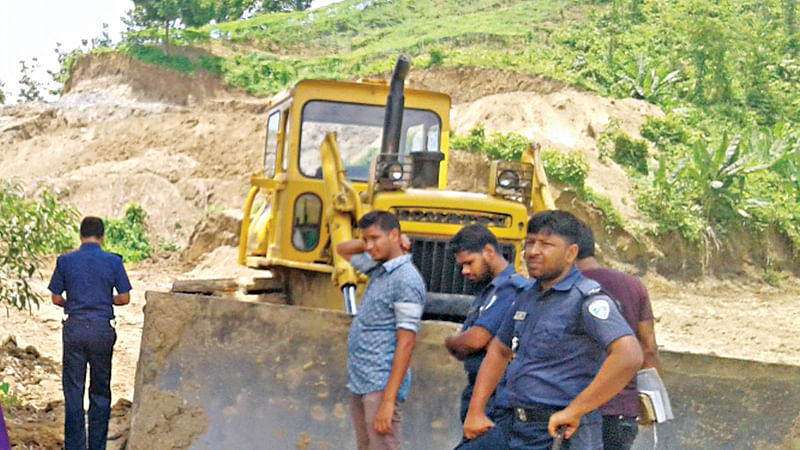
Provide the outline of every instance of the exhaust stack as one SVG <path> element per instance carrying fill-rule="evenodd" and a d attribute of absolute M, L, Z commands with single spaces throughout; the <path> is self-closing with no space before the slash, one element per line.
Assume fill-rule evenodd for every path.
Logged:
<path fill-rule="evenodd" d="M 399 153 L 399 144 L 402 125 L 404 106 L 404 83 L 407 75 L 410 69 L 411 58 L 406 55 L 401 55 L 397 58 L 390 85 L 390 90 L 387 100 L 381 148 L 382 162 L 389 161 L 396 161 Z"/>

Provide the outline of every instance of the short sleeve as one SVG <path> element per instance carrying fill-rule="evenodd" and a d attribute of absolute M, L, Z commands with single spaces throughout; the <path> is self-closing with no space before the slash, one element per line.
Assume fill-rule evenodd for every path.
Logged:
<path fill-rule="evenodd" d="M 655 319 L 654 318 L 652 308 L 649 297 L 649 294 L 645 286 L 639 281 L 639 286 L 640 296 L 639 294 L 640 302 L 640 314 L 639 321 L 641 322 Z"/>
<path fill-rule="evenodd" d="M 129 292 L 132 288 L 123 264 L 121 258 L 115 268 L 115 276 L 114 283 L 118 294 L 124 294 Z"/>
<path fill-rule="evenodd" d="M 607 348 L 614 341 L 626 335 L 635 335 L 620 312 L 615 302 L 606 295 L 593 295 L 583 301 L 581 313 L 583 325 L 588 334 L 605 348 Z"/>
<path fill-rule="evenodd" d="M 393 302 L 393 306 L 397 328 L 418 332 L 423 312 L 425 300 L 425 291 L 424 282 L 415 270 L 410 272 L 407 279 L 397 280 L 394 287 L 397 294 Z"/>
<path fill-rule="evenodd" d="M 504 316 L 501 321 L 500 325 L 495 336 L 499 340 L 508 347 L 511 347 L 511 342 L 513 337 L 514 329 L 513 317 L 516 311 L 514 304 L 512 304 L 507 310 Z"/>
<path fill-rule="evenodd" d="M 62 266 L 63 265 L 61 257 L 59 257 L 56 263 L 56 267 L 52 275 L 48 288 L 51 293 L 55 295 L 60 295 L 64 292 L 66 284 Z"/>
<path fill-rule="evenodd" d="M 493 298 L 489 298 L 484 309 L 480 314 L 473 326 L 480 326 L 486 329 L 492 336 L 496 335 L 501 326 L 508 311 L 516 296 L 516 290 L 510 286 L 506 286 L 493 295 Z"/>
<path fill-rule="evenodd" d="M 365 274 L 372 269 L 376 267 L 378 263 L 372 259 L 372 257 L 367 253 L 360 253 L 352 256 L 349 262 L 354 269 L 363 274 Z"/>

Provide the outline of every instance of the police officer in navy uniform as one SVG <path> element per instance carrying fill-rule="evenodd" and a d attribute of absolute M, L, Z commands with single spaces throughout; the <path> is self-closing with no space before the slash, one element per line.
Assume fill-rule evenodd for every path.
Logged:
<path fill-rule="evenodd" d="M 96 217 L 85 217 L 81 223 L 80 232 L 81 247 L 77 250 L 59 257 L 49 285 L 53 303 L 64 308 L 67 317 L 62 330 L 63 348 L 62 382 L 65 400 L 65 449 L 105 449 L 111 406 L 111 393 L 110 384 L 113 347 L 116 339 L 116 333 L 113 327 L 113 305 L 125 305 L 129 303 L 129 292 L 131 288 L 121 256 L 103 251 L 104 227 L 102 220 Z M 83 404 L 87 363 L 90 371 L 88 426 L 88 447 Z M 66 291 L 66 298 L 61 296 Z"/>
<path fill-rule="evenodd" d="M 597 409 L 620 391 L 641 365 L 642 353 L 636 338 L 612 299 L 602 292 L 597 283 L 584 277 L 574 265 L 578 250 L 576 243 L 580 232 L 580 222 L 571 214 L 561 211 L 545 211 L 532 216 L 528 225 L 525 255 L 529 275 L 537 280 L 517 297 L 507 314 L 496 336 L 491 342 L 479 372 L 464 427 L 464 435 L 468 438 L 493 439 L 481 448 L 549 449 L 558 431 L 564 430 L 565 446 L 572 449 L 602 449 L 602 419 Z M 506 382 L 504 391 L 512 416 L 509 424 L 501 428 L 502 433 L 493 430 L 494 424 L 484 413 L 484 407 L 505 371 Z"/>
<path fill-rule="evenodd" d="M 466 416 L 478 371 L 485 355 L 487 346 L 496 333 L 515 296 L 528 284 L 528 280 L 515 272 L 514 266 L 507 261 L 499 251 L 496 237 L 487 227 L 477 224 L 464 226 L 450 241 L 449 245 L 462 269 L 463 276 L 478 285 L 477 294 L 464 322 L 461 332 L 446 338 L 445 345 L 452 356 L 464 362 L 468 382 L 462 394 L 460 416 L 462 424 Z M 496 407 L 496 399 L 502 397 L 502 383 L 490 398 L 486 407 L 487 415 L 494 421 L 499 421 L 505 409 Z"/>

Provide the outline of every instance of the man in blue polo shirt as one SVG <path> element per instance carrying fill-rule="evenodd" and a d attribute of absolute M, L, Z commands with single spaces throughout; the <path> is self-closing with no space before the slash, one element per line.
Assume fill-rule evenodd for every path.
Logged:
<path fill-rule="evenodd" d="M 473 439 L 482 435 L 497 436 L 497 432 L 487 433 L 495 426 L 483 412 L 485 405 L 504 373 L 507 381 L 504 392 L 512 413 L 511 423 L 504 428 L 503 441 L 491 443 L 484 448 L 549 449 L 558 431 L 563 428 L 570 449 L 602 449 L 602 418 L 596 409 L 618 393 L 641 365 L 642 353 L 637 341 L 613 300 L 603 293 L 597 283 L 582 276 L 574 264 L 578 251 L 577 241 L 582 225 L 573 215 L 563 211 L 545 211 L 532 216 L 528 225 L 525 256 L 529 274 L 537 280 L 516 299 L 505 318 L 497 335 L 492 341 L 480 369 L 464 427 L 464 436 Z"/>
<path fill-rule="evenodd" d="M 131 287 L 120 256 L 103 251 L 104 227 L 102 220 L 96 217 L 85 217 L 81 223 L 80 232 L 81 247 L 77 250 L 59 257 L 49 285 L 53 304 L 64 308 L 67 318 L 62 329 L 63 352 L 62 382 L 65 400 L 65 449 L 105 449 L 111 406 L 111 391 L 110 386 L 112 355 L 116 336 L 112 323 L 114 317 L 112 305 L 128 305 Z M 83 404 L 87 363 L 90 371 L 88 426 L 88 443 L 84 416 L 85 412 Z"/>
<path fill-rule="evenodd" d="M 364 239 L 355 239 L 337 245 L 336 251 L 358 271 L 369 276 L 370 281 L 362 297 L 358 312 L 352 323 L 348 340 L 348 354 L 347 367 L 349 379 L 347 386 L 353 394 L 351 401 L 351 411 L 359 450 L 397 449 L 401 447 L 402 431 L 401 406 L 409 391 L 411 379 L 410 361 L 423 311 L 426 291 L 424 281 L 408 255 L 410 244 L 406 237 L 401 235 L 399 220 L 387 211 L 370 211 L 357 222 Z"/>
<path fill-rule="evenodd" d="M 499 251 L 496 237 L 487 227 L 477 224 L 465 226 L 451 238 L 449 245 L 462 269 L 462 275 L 477 285 L 477 293 L 460 332 L 446 338 L 445 345 L 451 355 L 463 362 L 468 382 L 462 393 L 460 416 L 462 424 L 466 416 L 478 371 L 486 353 L 486 347 L 497 332 L 504 317 L 514 298 L 528 283 L 527 279 L 517 274 L 513 265 L 508 262 Z M 486 408 L 487 415 L 494 421 L 501 419 L 500 415 L 504 410 L 496 407 L 496 399 L 502 397 L 502 383 L 490 398 Z"/>

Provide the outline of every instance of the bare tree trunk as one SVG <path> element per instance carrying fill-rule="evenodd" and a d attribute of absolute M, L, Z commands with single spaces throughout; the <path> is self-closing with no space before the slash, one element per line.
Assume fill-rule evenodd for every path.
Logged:
<path fill-rule="evenodd" d="M 165 30 L 164 45 L 163 52 L 164 56 L 168 56 L 169 36 L 169 20 L 165 20 Z"/>

